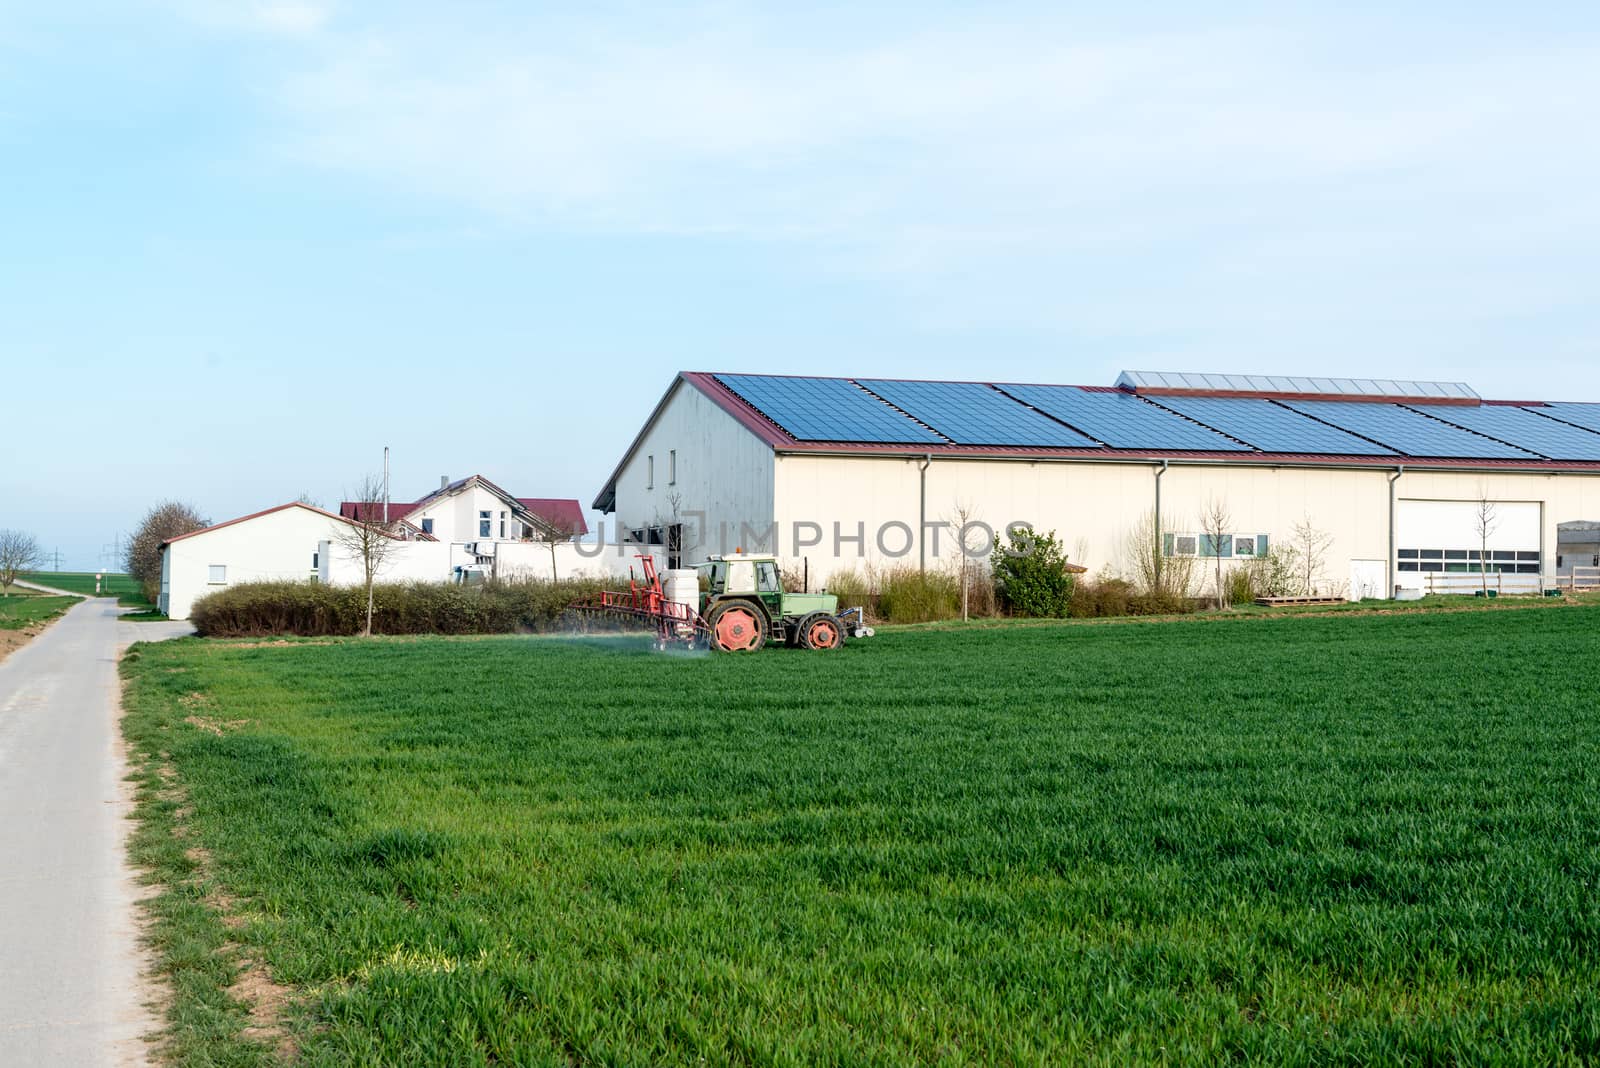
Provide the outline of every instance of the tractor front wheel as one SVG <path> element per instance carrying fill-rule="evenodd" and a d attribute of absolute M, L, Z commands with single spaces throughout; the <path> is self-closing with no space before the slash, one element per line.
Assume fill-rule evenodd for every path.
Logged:
<path fill-rule="evenodd" d="M 838 619 L 824 612 L 817 612 L 807 616 L 802 620 L 799 628 L 802 642 L 806 648 L 814 650 L 830 650 L 839 648 L 843 641 L 843 629 Z"/>
<path fill-rule="evenodd" d="M 707 620 L 713 647 L 719 651 L 728 652 L 748 652 L 760 649 L 767 639 L 767 624 L 761 611 L 751 602 L 741 600 L 725 601 L 713 608 Z"/>

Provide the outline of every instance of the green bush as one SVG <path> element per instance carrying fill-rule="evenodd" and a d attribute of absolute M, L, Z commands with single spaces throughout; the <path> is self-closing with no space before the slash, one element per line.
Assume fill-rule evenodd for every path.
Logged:
<path fill-rule="evenodd" d="M 489 583 L 477 587 L 435 583 L 375 584 L 373 630 L 377 634 L 478 634 L 542 632 L 563 629 L 562 616 L 569 603 L 604 589 L 626 585 L 625 580 L 584 579 L 555 582 L 533 580 Z M 366 608 L 365 588 L 357 586 L 332 586 L 306 582 L 266 582 L 235 585 L 202 598 L 192 608 L 190 619 L 200 636 L 235 637 L 278 635 L 322 636 L 359 634 L 364 623 Z"/>
<path fill-rule="evenodd" d="M 1015 616 L 1064 617 L 1071 613 L 1074 582 L 1073 576 L 1065 570 L 1066 555 L 1054 531 L 1042 534 L 1024 526 L 1008 530 L 1008 545 L 996 546 L 991 562 L 997 595 L 1002 605 Z"/>
<path fill-rule="evenodd" d="M 1252 572 L 1249 567 L 1236 567 L 1225 573 L 1224 579 L 1226 600 L 1235 605 L 1251 603 L 1257 595 Z"/>

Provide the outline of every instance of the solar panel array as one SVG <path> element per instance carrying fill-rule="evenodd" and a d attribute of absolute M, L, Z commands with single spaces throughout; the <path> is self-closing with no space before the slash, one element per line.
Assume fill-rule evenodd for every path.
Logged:
<path fill-rule="evenodd" d="M 1248 443 L 1265 452 L 1327 454 L 1337 455 L 1394 455 L 1392 450 L 1264 399 L 1219 397 L 1162 396 L 1153 400 L 1157 403 Z"/>
<path fill-rule="evenodd" d="M 985 384 L 969 383 L 862 379 L 858 384 L 938 431 L 958 444 L 984 445 L 1093 448 L 1099 443 L 1009 398 Z"/>
<path fill-rule="evenodd" d="M 1127 393 L 1087 390 L 1070 386 L 1000 385 L 1000 389 L 1113 448 L 1162 450 L 1248 451 L 1248 447 Z"/>
<path fill-rule="evenodd" d="M 752 375 L 718 375 L 716 379 L 745 399 L 752 406 L 799 440 L 921 444 L 943 444 L 946 440 L 862 391 L 846 379 L 833 378 L 804 378 Z"/>
<path fill-rule="evenodd" d="M 1343 400 L 1298 400 L 1161 394 L 1146 398 L 1122 391 L 1063 386 L 798 377 L 726 374 L 715 378 L 797 440 L 922 446 L 948 444 L 975 446 L 1251 453 L 1600 462 L 1600 404 L 1558 402 L 1545 405 L 1465 405 Z"/>
<path fill-rule="evenodd" d="M 1537 454 L 1495 441 L 1452 425 L 1439 422 L 1408 408 L 1392 404 L 1327 401 L 1287 401 L 1282 404 L 1380 443 L 1404 455 L 1424 457 L 1535 459 Z"/>
<path fill-rule="evenodd" d="M 1530 409 L 1530 411 L 1593 431 L 1600 432 L 1600 404 L 1573 402 L 1555 402 Z"/>
<path fill-rule="evenodd" d="M 1471 406 L 1415 406 L 1418 411 L 1526 449 L 1551 459 L 1570 460 L 1600 460 L 1600 433 L 1577 428 L 1522 408 L 1504 405 Z"/>

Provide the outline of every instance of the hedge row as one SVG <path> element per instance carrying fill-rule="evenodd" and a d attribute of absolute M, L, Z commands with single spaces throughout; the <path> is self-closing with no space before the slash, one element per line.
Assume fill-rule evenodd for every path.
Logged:
<path fill-rule="evenodd" d="M 486 634 L 542 632 L 561 629 L 563 612 L 572 601 L 620 584 L 618 580 L 584 580 L 500 582 L 474 586 L 434 583 L 379 584 L 374 587 L 373 632 L 381 634 Z M 210 637 L 248 637 L 274 635 L 322 636 L 359 634 L 366 620 L 365 588 L 298 582 L 265 582 L 234 585 L 197 600 L 189 618 L 200 635 Z"/>

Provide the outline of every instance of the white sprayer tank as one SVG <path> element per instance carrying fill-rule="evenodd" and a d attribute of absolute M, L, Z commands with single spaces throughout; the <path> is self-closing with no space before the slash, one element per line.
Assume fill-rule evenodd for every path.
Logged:
<path fill-rule="evenodd" d="M 664 572 L 663 593 L 667 601 L 686 606 L 688 614 L 697 612 L 699 607 L 700 593 L 698 572 L 694 569 L 670 569 Z"/>

